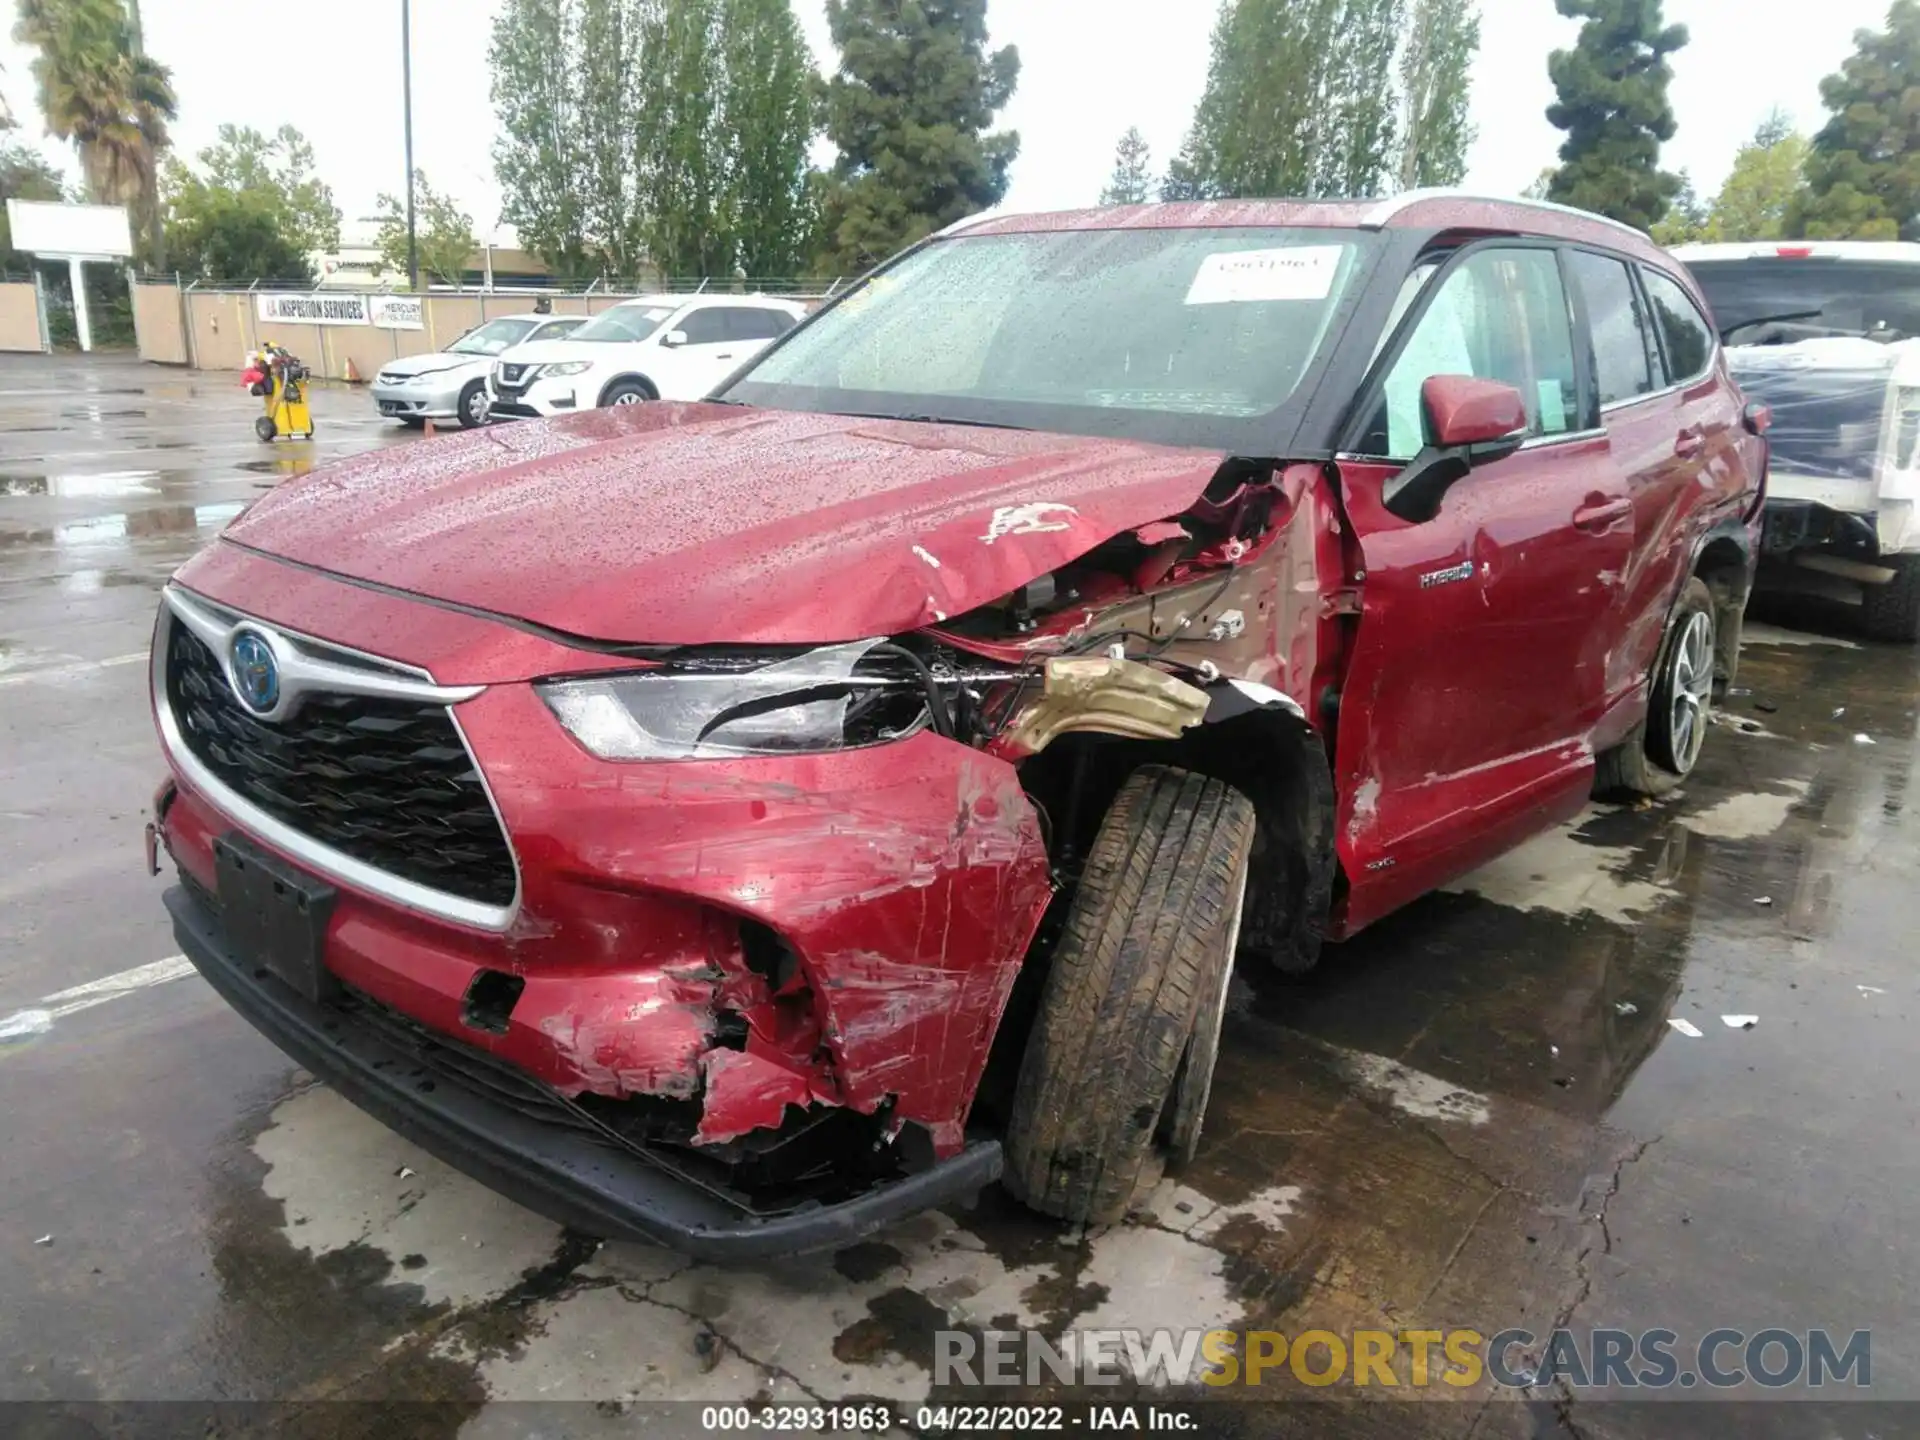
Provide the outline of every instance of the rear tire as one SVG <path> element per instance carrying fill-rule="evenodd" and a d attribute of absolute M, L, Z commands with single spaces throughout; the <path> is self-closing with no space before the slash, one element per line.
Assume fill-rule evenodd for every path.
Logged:
<path fill-rule="evenodd" d="M 1216 779 L 1174 768 L 1147 765 L 1129 776 L 1104 818 L 1066 921 L 1024 1057 L 1005 1142 L 1005 1186 L 1037 1211 L 1079 1223 L 1108 1223 L 1123 1215 L 1163 1124 L 1189 1147 L 1197 1138 L 1212 1070 L 1211 1046 L 1193 1044 L 1203 1005 L 1217 1012 L 1231 965 L 1255 831 L 1255 811 L 1247 797 Z"/>
<path fill-rule="evenodd" d="M 256 418 L 254 427 L 257 437 L 263 442 L 271 442 L 275 439 L 277 431 L 275 421 L 269 416 L 263 415 Z"/>
<path fill-rule="evenodd" d="M 1864 586 L 1863 623 L 1866 635 L 1871 639 L 1901 643 L 1912 643 L 1920 638 L 1920 556 L 1902 555 L 1889 558 L 1896 577 L 1886 585 Z"/>
<path fill-rule="evenodd" d="M 1709 728 L 1713 696 L 1713 676 L 1716 652 L 1716 612 L 1712 594 L 1702 579 L 1691 579 L 1671 617 L 1652 672 L 1648 716 L 1621 745 L 1596 757 L 1595 795 L 1660 798 L 1675 790 L 1692 774 Z"/>

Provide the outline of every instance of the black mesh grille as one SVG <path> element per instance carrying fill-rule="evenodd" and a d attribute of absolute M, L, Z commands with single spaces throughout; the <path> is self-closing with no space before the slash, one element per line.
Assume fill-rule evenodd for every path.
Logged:
<path fill-rule="evenodd" d="M 247 713 L 233 694 L 213 651 L 185 625 L 174 623 L 168 656 L 166 696 L 186 746 L 221 782 L 274 817 L 333 849 L 399 877 L 469 900 L 504 906 L 514 899 L 515 877 L 510 852 L 479 775 L 444 705 L 328 693 L 306 695 L 294 716 L 274 724 Z"/>

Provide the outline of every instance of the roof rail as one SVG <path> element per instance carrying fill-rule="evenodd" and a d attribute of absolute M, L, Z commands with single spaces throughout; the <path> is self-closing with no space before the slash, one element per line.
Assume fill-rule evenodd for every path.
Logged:
<path fill-rule="evenodd" d="M 1482 195 L 1455 188 L 1438 187 L 1409 190 L 1380 202 L 1362 221 L 1363 228 L 1382 229 L 1397 214 L 1414 204 L 1429 200 L 1448 199 L 1520 206 L 1563 214 L 1612 226 L 1644 240 L 1651 240 L 1646 232 L 1607 216 L 1550 201 L 1519 197 L 1503 197 Z"/>

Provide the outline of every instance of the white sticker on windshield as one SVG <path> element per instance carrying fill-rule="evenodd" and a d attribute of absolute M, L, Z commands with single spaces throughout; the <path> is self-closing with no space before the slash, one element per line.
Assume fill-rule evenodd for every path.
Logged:
<path fill-rule="evenodd" d="M 1184 300 L 1187 305 L 1326 299 L 1330 293 L 1345 246 L 1327 245 L 1223 253 L 1206 256 Z"/>

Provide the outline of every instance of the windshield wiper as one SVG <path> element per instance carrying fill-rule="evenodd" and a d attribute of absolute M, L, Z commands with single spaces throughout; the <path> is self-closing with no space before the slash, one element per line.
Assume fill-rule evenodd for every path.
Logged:
<path fill-rule="evenodd" d="M 935 424 L 1023 431 L 1030 428 L 999 421 L 964 419 L 919 413 L 836 412 L 856 418 L 867 418 L 919 424 Z"/>

